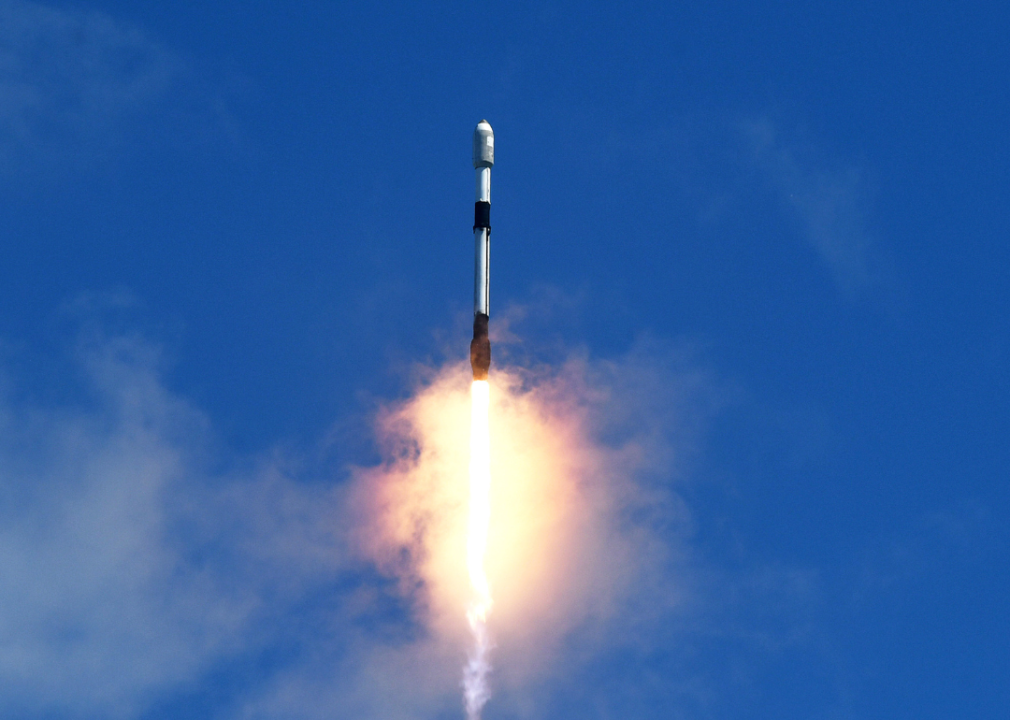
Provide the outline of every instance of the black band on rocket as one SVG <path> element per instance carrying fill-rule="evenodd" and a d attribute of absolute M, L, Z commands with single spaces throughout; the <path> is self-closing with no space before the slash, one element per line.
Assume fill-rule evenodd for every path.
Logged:
<path fill-rule="evenodd" d="M 474 229 L 483 228 L 490 230 L 490 202 L 478 201 L 475 204 L 475 212 Z"/>

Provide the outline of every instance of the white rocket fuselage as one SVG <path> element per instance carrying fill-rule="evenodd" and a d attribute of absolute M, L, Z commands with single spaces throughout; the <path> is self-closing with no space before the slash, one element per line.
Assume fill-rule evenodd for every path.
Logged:
<path fill-rule="evenodd" d="M 489 315 L 489 253 L 490 227 L 481 227 L 474 225 L 475 258 L 474 314 L 480 314 Z M 477 167 L 476 172 L 476 202 L 490 204 L 490 185 L 491 167 Z M 480 219 L 475 217 L 475 221 Z"/>
<path fill-rule="evenodd" d="M 494 138 L 492 127 L 483 119 L 475 129 L 473 137 L 473 163 L 476 175 L 476 189 L 475 218 L 473 227 L 475 246 L 474 313 L 473 337 L 470 350 L 474 380 L 486 380 L 490 364 L 490 344 L 488 336 L 489 308 L 490 197 L 491 168 L 494 162 Z"/>

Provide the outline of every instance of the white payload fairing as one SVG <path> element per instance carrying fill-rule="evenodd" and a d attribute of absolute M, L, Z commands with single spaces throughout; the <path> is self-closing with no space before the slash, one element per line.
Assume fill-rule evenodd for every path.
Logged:
<path fill-rule="evenodd" d="M 491 359 L 490 343 L 488 335 L 489 311 L 489 258 L 490 226 L 490 189 L 491 171 L 494 161 L 494 136 L 492 128 L 486 120 L 481 120 L 476 127 L 473 136 L 473 163 L 476 174 L 476 194 L 474 226 L 475 256 L 474 309 L 473 336 L 470 347 L 470 357 L 474 380 L 483 380 L 487 378 Z"/>

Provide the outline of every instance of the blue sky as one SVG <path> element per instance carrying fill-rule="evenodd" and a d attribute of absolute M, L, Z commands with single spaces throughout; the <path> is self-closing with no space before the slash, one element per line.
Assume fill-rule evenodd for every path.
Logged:
<path fill-rule="evenodd" d="M 466 358 L 472 277 L 470 132 L 482 117 L 495 127 L 492 310 L 503 364 L 582 368 L 601 433 L 593 442 L 608 452 L 636 437 L 663 457 L 635 481 L 671 493 L 677 522 L 650 522 L 646 535 L 678 560 L 653 566 L 687 601 L 634 624 L 646 595 L 613 595 L 614 616 L 593 632 L 591 617 L 558 637 L 544 682 L 505 679 L 485 718 L 1005 718 L 1010 709 L 1008 478 L 1008 179 L 1007 9 L 996 3 L 439 4 L 56 2 L 0 1 L 0 711 L 9 718 L 460 718 L 454 683 L 425 676 L 413 651 L 425 630 L 392 578 L 347 550 L 345 490 L 357 469 L 382 462 L 373 417 L 418 392 L 418 366 L 440 367 Z"/>

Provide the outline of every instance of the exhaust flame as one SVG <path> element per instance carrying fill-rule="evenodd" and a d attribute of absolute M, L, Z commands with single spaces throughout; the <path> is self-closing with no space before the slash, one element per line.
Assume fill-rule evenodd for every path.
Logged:
<path fill-rule="evenodd" d="M 463 362 L 423 371 L 418 388 L 408 399 L 381 409 L 375 421 L 382 463 L 354 469 L 341 522 L 349 528 L 354 557 L 375 566 L 382 583 L 354 598 L 353 611 L 367 614 L 376 606 L 382 629 L 396 630 L 368 651 L 359 671 L 341 679 L 351 689 L 377 687 L 374 713 L 350 713 L 360 717 L 444 717 L 448 706 L 472 720 L 491 713 L 487 697 L 492 693 L 505 716 L 528 716 L 527 699 L 581 668 L 600 650 L 657 646 L 659 631 L 690 595 L 681 535 L 690 531 L 690 516 L 672 484 L 676 466 L 669 428 L 685 429 L 679 437 L 690 438 L 691 425 L 679 424 L 680 411 L 693 409 L 700 379 L 647 356 L 595 363 L 578 356 L 557 367 L 513 368 L 498 366 L 487 382 L 473 382 L 471 365 Z M 386 605 L 375 600 L 387 597 L 406 613 L 387 626 Z"/>
<path fill-rule="evenodd" d="M 486 624 L 487 616 L 492 606 L 491 592 L 484 565 L 487 547 L 490 516 L 490 494 L 491 486 L 489 420 L 489 382 L 478 379 L 471 384 L 471 417 L 469 479 L 470 493 L 467 538 L 467 567 L 473 595 L 467 610 L 467 619 L 474 638 L 474 647 L 464 668 L 463 681 L 465 706 L 469 720 L 479 720 L 481 710 L 490 695 L 486 679 L 490 670 L 489 653 L 492 646 Z"/>

